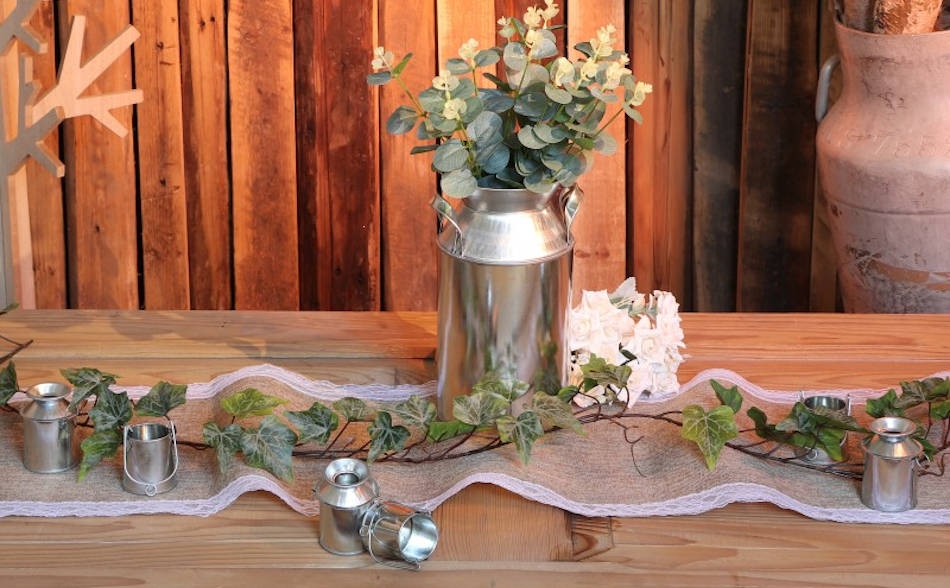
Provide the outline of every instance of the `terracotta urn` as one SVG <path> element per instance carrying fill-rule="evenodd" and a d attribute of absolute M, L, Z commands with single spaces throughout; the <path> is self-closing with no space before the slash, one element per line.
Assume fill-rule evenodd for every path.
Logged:
<path fill-rule="evenodd" d="M 819 89 L 817 149 L 819 179 L 828 210 L 836 253 L 841 292 L 846 312 L 950 312 L 950 31 L 921 34 L 888 35 L 863 32 L 835 23 L 843 85 L 840 97 L 824 116 L 821 98 L 826 95 L 831 66 L 824 67 Z"/>

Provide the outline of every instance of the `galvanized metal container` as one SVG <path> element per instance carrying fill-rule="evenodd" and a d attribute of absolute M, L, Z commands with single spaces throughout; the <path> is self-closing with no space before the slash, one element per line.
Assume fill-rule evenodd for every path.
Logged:
<path fill-rule="evenodd" d="M 172 490 L 177 484 L 177 475 L 179 464 L 175 424 L 169 421 L 168 425 L 153 422 L 139 423 L 127 426 L 123 430 L 123 473 L 122 486 L 127 491 L 138 495 L 152 496 Z"/>
<path fill-rule="evenodd" d="M 419 570 L 422 561 L 426 560 L 434 551 L 438 542 L 438 528 L 430 513 L 425 511 L 419 511 L 401 503 L 376 499 L 363 516 L 360 532 L 363 544 L 376 562 L 391 566 Z"/>
<path fill-rule="evenodd" d="M 900 417 L 882 417 L 871 422 L 868 428 L 875 434 L 863 443 L 865 459 L 861 498 L 864 504 L 873 509 L 886 512 L 900 512 L 916 507 L 917 468 L 922 454 L 922 445 L 912 437 L 918 426 L 911 420 Z"/>
<path fill-rule="evenodd" d="M 23 418 L 23 461 L 26 468 L 36 473 L 54 473 L 69 470 L 77 464 L 79 453 L 79 444 L 75 434 L 75 411 L 70 409 L 68 397 L 72 390 L 67 385 L 60 383 L 41 383 L 29 388 L 26 392 L 31 401 L 20 411 Z"/>
<path fill-rule="evenodd" d="M 367 465 L 360 460 L 351 458 L 342 458 L 332 461 L 325 470 L 323 478 L 318 483 L 314 490 L 320 504 L 319 527 L 319 541 L 321 546 L 330 553 L 341 555 L 355 555 L 363 552 L 364 548 L 360 533 L 363 517 L 379 493 L 378 483 L 370 477 Z"/>
<path fill-rule="evenodd" d="M 488 371 L 529 383 L 533 387 L 559 387 L 565 382 L 568 352 L 566 341 L 574 242 L 569 231 L 582 196 L 580 189 L 557 187 L 542 195 L 527 190 L 480 189 L 464 200 L 457 210 L 437 195 L 432 204 L 440 215 L 439 238 L 438 345 L 436 359 L 438 374 L 438 402 L 440 418 L 452 418 L 453 399 L 468 392 Z"/>

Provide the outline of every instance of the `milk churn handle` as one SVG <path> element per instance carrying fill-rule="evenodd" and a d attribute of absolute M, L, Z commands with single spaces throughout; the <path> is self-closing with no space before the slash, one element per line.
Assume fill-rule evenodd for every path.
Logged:
<path fill-rule="evenodd" d="M 438 221 L 437 233 L 440 234 L 445 230 L 445 222 L 450 223 L 455 229 L 456 233 L 453 252 L 457 252 L 461 250 L 462 240 L 462 232 L 456 220 L 455 211 L 449 202 L 440 195 L 435 193 L 430 205 L 438 213 Z"/>
<path fill-rule="evenodd" d="M 579 207 L 583 199 L 583 191 L 575 184 L 570 190 L 566 192 L 562 198 L 562 203 L 566 227 L 567 239 L 571 240 L 571 227 Z"/>
<path fill-rule="evenodd" d="M 820 70 L 815 107 L 816 122 L 821 122 L 827 113 L 830 83 L 833 72 L 840 62 L 840 57 L 836 54 L 827 59 Z"/>

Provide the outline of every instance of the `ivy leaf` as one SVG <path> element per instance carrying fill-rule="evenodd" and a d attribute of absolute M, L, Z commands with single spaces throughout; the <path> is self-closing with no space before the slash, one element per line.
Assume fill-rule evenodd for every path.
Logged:
<path fill-rule="evenodd" d="M 724 405 L 718 406 L 707 412 L 700 405 L 688 405 L 682 410 L 683 420 L 682 437 L 695 442 L 704 456 L 708 470 L 714 470 L 722 449 L 729 440 L 734 438 L 739 434 L 735 421 L 735 414 L 729 406 Z"/>
<path fill-rule="evenodd" d="M 497 395 L 510 403 L 525 394 L 529 388 L 528 384 L 514 378 L 506 377 L 500 375 L 496 372 L 488 372 L 473 386 L 472 391 L 474 393 L 484 392 Z"/>
<path fill-rule="evenodd" d="M 95 426 L 96 432 L 112 429 L 119 429 L 129 422 L 133 415 L 133 405 L 126 392 L 114 393 L 110 389 L 99 394 L 94 407 L 90 410 L 89 415 Z"/>
<path fill-rule="evenodd" d="M 434 404 L 416 395 L 412 395 L 406 400 L 396 403 L 391 410 L 408 426 L 426 430 L 430 422 L 435 418 L 437 411 Z"/>
<path fill-rule="evenodd" d="M 17 376 L 14 364 L 11 360 L 0 372 L 0 406 L 5 405 L 15 393 L 19 391 Z"/>
<path fill-rule="evenodd" d="M 117 452 L 122 442 L 122 433 L 116 428 L 97 430 L 81 442 L 81 447 L 83 455 L 77 474 L 78 481 L 82 481 L 90 469 L 99 463 L 102 459 L 114 456 Z"/>
<path fill-rule="evenodd" d="M 936 420 L 941 420 L 950 417 L 950 401 L 942 401 L 938 402 L 934 402 L 930 408 L 930 417 Z"/>
<path fill-rule="evenodd" d="M 548 430 L 555 427 L 565 429 L 570 429 L 579 434 L 585 433 L 580 421 L 574 415 L 571 407 L 568 403 L 556 396 L 534 393 L 531 410 L 538 415 L 544 429 Z"/>
<path fill-rule="evenodd" d="M 310 408 L 305 411 L 288 411 L 284 413 L 287 418 L 298 430 L 300 443 L 314 441 L 321 445 L 327 442 L 331 433 L 339 426 L 338 416 L 331 410 L 318 402 L 314 402 Z"/>
<path fill-rule="evenodd" d="M 878 418 L 886 416 L 903 416 L 904 412 L 903 408 L 897 406 L 898 397 L 894 389 L 890 389 L 887 393 L 878 398 L 872 398 L 867 400 L 866 405 L 866 413 L 873 418 Z"/>
<path fill-rule="evenodd" d="M 455 419 L 449 421 L 430 421 L 427 431 L 427 437 L 432 441 L 437 442 L 473 432 L 477 427 Z"/>
<path fill-rule="evenodd" d="M 557 397 L 564 402 L 568 404 L 572 401 L 574 397 L 579 391 L 579 387 L 575 385 L 568 385 L 561 388 L 557 393 Z"/>
<path fill-rule="evenodd" d="M 410 436 L 410 432 L 406 427 L 399 425 L 393 426 L 391 415 L 385 411 L 379 411 L 374 421 L 368 428 L 370 443 L 367 458 L 369 462 L 375 461 L 380 456 L 388 452 L 401 450 Z"/>
<path fill-rule="evenodd" d="M 488 426 L 508 411 L 510 403 L 497 394 L 485 390 L 457 397 L 453 400 L 453 414 L 458 421 L 477 427 Z"/>
<path fill-rule="evenodd" d="M 735 385 L 727 389 L 715 380 L 711 380 L 710 383 L 717 397 L 723 405 L 728 406 L 737 414 L 739 413 L 743 400 L 737 386 Z"/>
<path fill-rule="evenodd" d="M 346 397 L 334 402 L 332 406 L 338 412 L 348 421 L 371 421 L 374 417 L 374 411 L 363 401 L 357 398 L 351 397 Z"/>
<path fill-rule="evenodd" d="M 284 481 L 291 483 L 294 479 L 292 460 L 292 452 L 297 440 L 297 436 L 294 431 L 281 422 L 275 415 L 271 414 L 263 418 L 260 425 L 257 429 L 244 429 L 241 436 L 240 445 L 247 464 L 253 467 L 264 469 Z"/>
<path fill-rule="evenodd" d="M 220 472 L 224 475 L 232 462 L 233 456 L 241 447 L 242 428 L 233 422 L 222 430 L 216 423 L 210 422 L 203 425 L 203 436 L 204 442 L 215 449 Z"/>
<path fill-rule="evenodd" d="M 61 374 L 72 384 L 73 388 L 72 399 L 69 406 L 70 409 L 75 411 L 84 400 L 91 395 L 99 395 L 108 390 L 111 385 L 115 383 L 117 376 L 107 373 L 105 373 L 93 368 L 82 368 L 78 369 L 67 369 L 61 370 Z"/>
<path fill-rule="evenodd" d="M 544 430 L 537 414 L 529 409 L 516 416 L 517 418 L 507 415 L 497 419 L 496 424 L 499 434 L 499 438 L 504 442 L 513 442 L 523 463 L 528 464 L 534 442 L 544 434 Z"/>
<path fill-rule="evenodd" d="M 286 402 L 285 400 L 272 396 L 263 394 L 259 390 L 252 388 L 247 388 L 225 399 L 221 402 L 221 406 L 224 410 L 238 419 L 242 419 L 252 416 L 267 416 L 272 414 L 274 408 Z"/>
<path fill-rule="evenodd" d="M 153 386 L 148 393 L 137 402 L 135 408 L 136 414 L 143 416 L 166 417 L 171 410 L 185 403 L 187 386 L 185 385 L 175 385 L 162 381 Z"/>

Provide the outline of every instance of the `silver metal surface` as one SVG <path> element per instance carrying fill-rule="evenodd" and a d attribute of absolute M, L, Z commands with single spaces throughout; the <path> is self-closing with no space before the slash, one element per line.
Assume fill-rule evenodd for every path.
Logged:
<path fill-rule="evenodd" d="M 842 417 L 850 416 L 851 412 L 851 399 L 849 395 L 846 399 L 839 397 L 824 395 L 806 397 L 802 400 L 806 407 L 813 410 L 819 408 L 841 413 Z M 801 459 L 814 463 L 826 465 L 836 463 L 847 460 L 847 456 L 846 445 L 848 436 L 846 432 L 841 442 L 842 459 L 838 460 L 832 459 L 825 450 L 816 447 L 809 450 Z"/>
<path fill-rule="evenodd" d="M 567 363 L 566 322 L 570 302 L 573 243 L 569 229 L 582 197 L 580 190 L 559 188 L 543 195 L 524 190 L 480 189 L 464 200 L 458 211 L 447 212 L 444 206 L 435 205 L 442 218 L 438 240 L 439 246 L 438 338 L 437 355 L 439 417 L 451 419 L 454 399 L 471 391 L 472 386 L 488 372 L 530 383 L 532 387 L 560 387 L 565 380 Z"/>
<path fill-rule="evenodd" d="M 922 453 L 922 445 L 912 437 L 918 427 L 913 421 L 900 417 L 882 417 L 871 422 L 868 428 L 875 434 L 863 443 L 865 461 L 861 497 L 864 504 L 873 509 L 886 512 L 900 512 L 916 507 L 916 497 L 917 470 Z"/>
<path fill-rule="evenodd" d="M 159 423 L 138 423 L 123 428 L 123 474 L 122 485 L 125 490 L 135 494 L 151 496 L 169 491 L 177 485 L 178 457 L 176 432 L 173 422 L 169 426 Z"/>
<path fill-rule="evenodd" d="M 352 555 L 362 553 L 364 549 L 360 534 L 360 529 L 363 517 L 369 507 L 379 494 L 379 489 L 375 480 L 370 477 L 367 465 L 360 460 L 349 458 L 341 458 L 330 463 L 314 490 L 320 505 L 319 527 L 320 531 L 319 538 L 320 545 L 327 551 L 339 555 Z"/>
<path fill-rule="evenodd" d="M 376 562 L 395 567 L 414 569 L 419 569 L 420 563 L 425 560 L 434 552 L 439 538 L 437 526 L 430 513 L 425 511 L 417 511 L 406 505 L 391 501 L 375 500 L 365 514 L 361 523 L 360 533 L 363 544 Z"/>
<path fill-rule="evenodd" d="M 71 390 L 67 385 L 59 383 L 41 383 L 29 388 L 26 393 L 31 401 L 20 411 L 23 418 L 23 461 L 26 468 L 36 473 L 54 473 L 69 470 L 78 463 L 79 443 L 75 433 L 75 412 L 70 410 L 68 398 Z"/>

